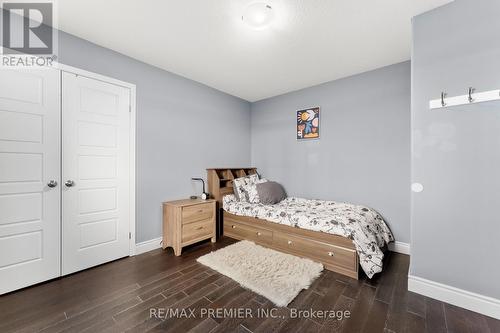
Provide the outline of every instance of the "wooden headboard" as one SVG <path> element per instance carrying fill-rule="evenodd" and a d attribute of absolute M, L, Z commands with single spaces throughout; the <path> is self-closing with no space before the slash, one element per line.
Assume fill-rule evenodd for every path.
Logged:
<path fill-rule="evenodd" d="M 213 198 L 219 202 L 219 204 L 222 204 L 222 197 L 229 194 L 233 194 L 233 180 L 237 178 L 257 173 L 257 168 L 250 167 L 248 168 L 213 168 L 207 169 L 207 173 L 208 191 L 212 198 Z"/>

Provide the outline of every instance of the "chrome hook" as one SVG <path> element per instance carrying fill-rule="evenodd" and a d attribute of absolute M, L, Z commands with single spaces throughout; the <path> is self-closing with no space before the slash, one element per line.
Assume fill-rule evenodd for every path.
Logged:
<path fill-rule="evenodd" d="M 474 98 L 473 100 L 472 95 L 475 90 L 473 87 L 469 87 L 468 92 L 468 99 L 469 103 L 473 103 L 474 102 Z"/>
<path fill-rule="evenodd" d="M 446 106 L 445 99 L 445 98 L 447 94 L 444 92 L 442 92 L 441 95 L 441 103 L 442 107 L 445 107 Z"/>

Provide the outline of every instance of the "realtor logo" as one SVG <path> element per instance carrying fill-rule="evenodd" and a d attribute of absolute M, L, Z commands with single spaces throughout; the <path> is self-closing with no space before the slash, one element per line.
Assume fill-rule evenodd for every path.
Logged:
<path fill-rule="evenodd" d="M 13 2 L 0 0 L 1 13 L 0 34 L 1 40 L 0 67 L 20 68 L 27 67 L 50 67 L 56 59 L 57 49 L 57 27 L 54 15 L 55 11 L 55 4 L 54 0 L 47 0 L 43 1 L 31 0 L 24 1 L 20 0 Z"/>
<path fill-rule="evenodd" d="M 11 2 L 3 2 L 2 19 L 2 46 L 4 47 L 3 54 L 19 53 L 44 55 L 53 53 L 53 33 L 52 29 L 53 23 L 53 3 L 33 3 Z"/>

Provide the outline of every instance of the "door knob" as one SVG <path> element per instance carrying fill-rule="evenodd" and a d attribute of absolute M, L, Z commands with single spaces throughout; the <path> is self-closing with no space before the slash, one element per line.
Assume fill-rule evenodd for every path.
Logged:
<path fill-rule="evenodd" d="M 75 185 L 74 181 L 70 180 L 68 180 L 65 182 L 65 186 L 67 187 L 71 187 Z"/>
<path fill-rule="evenodd" d="M 53 188 L 57 186 L 58 185 L 57 181 L 53 180 L 50 180 L 47 184 L 48 187 Z"/>

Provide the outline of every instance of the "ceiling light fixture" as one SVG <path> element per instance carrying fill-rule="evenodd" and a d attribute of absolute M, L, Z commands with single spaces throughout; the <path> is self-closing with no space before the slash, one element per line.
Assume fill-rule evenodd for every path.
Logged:
<path fill-rule="evenodd" d="M 274 17 L 274 13 L 272 7 L 268 4 L 264 2 L 258 2 L 249 4 L 244 10 L 242 17 L 242 21 L 254 29 L 259 30 L 263 29 L 269 26 L 272 21 Z"/>

